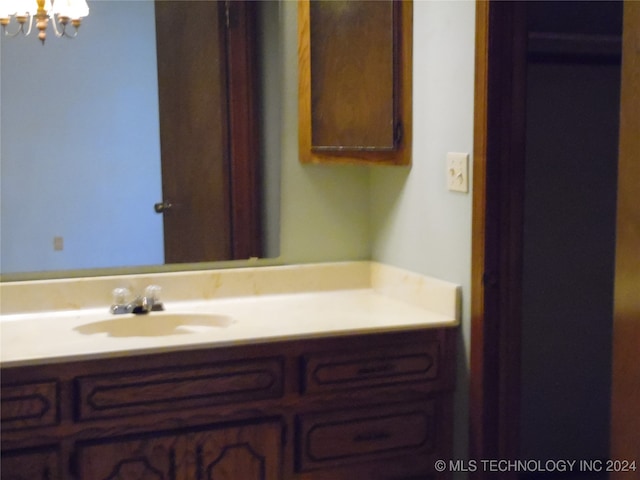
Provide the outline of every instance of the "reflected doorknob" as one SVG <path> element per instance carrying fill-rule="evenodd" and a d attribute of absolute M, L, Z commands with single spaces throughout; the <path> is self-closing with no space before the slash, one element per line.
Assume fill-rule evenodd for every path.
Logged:
<path fill-rule="evenodd" d="M 167 201 L 162 201 L 164 202 L 159 202 L 154 204 L 154 209 L 156 213 L 164 213 L 164 212 L 172 207 L 171 203 Z"/>

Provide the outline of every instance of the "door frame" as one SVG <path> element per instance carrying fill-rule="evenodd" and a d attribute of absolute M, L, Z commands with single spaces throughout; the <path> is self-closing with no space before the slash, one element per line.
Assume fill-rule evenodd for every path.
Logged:
<path fill-rule="evenodd" d="M 524 2 L 477 1 L 476 6 L 476 27 L 474 133 L 471 310 L 469 459 L 504 459 L 517 458 L 520 385 L 520 343 L 522 280 L 524 166 L 525 162 L 526 40 Z M 496 473 L 476 471 L 472 478 L 491 478 Z M 504 479 L 515 475 L 502 472 L 499 478 Z"/>
<path fill-rule="evenodd" d="M 640 2 L 624 2 L 623 29 L 620 134 L 618 170 L 616 258 L 613 322 L 612 401 L 611 406 L 610 459 L 640 460 L 637 456 L 640 442 L 640 417 L 637 412 L 640 401 L 640 364 L 638 360 L 637 349 L 640 339 L 640 260 L 637 252 L 640 241 L 640 207 L 637 201 L 637 186 L 640 182 L 640 140 L 637 135 L 640 123 L 637 112 L 640 107 L 640 48 Z M 633 477 L 627 472 L 611 472 L 610 480 L 623 480 Z M 635 478 L 640 477 L 637 470 Z"/>
<path fill-rule="evenodd" d="M 469 459 L 517 459 L 519 443 L 520 349 L 523 230 L 523 197 L 525 153 L 525 87 L 526 29 L 523 2 L 508 2 L 477 0 L 476 5 L 476 54 L 474 116 L 474 158 L 472 245 Z M 632 200 L 640 173 L 637 160 L 638 140 L 631 132 L 637 131 L 637 107 L 640 89 L 636 81 L 640 70 L 632 49 L 638 37 L 636 25 L 640 22 L 640 9 L 635 2 L 624 2 L 621 111 L 618 198 L 617 268 L 615 282 L 612 407 L 613 414 L 611 436 L 612 458 L 629 458 L 640 434 L 637 406 L 640 390 L 631 378 L 640 378 L 638 363 L 632 353 L 640 336 L 640 303 L 634 279 L 640 278 L 640 263 L 637 258 L 637 241 L 640 224 L 637 203 Z M 477 471 L 471 475 L 473 479 L 515 478 L 515 473 L 497 473 Z"/>
<path fill-rule="evenodd" d="M 246 259 L 264 256 L 262 210 L 261 200 L 262 194 L 261 148 L 259 119 L 260 115 L 259 97 L 257 92 L 260 88 L 258 60 L 258 46 L 255 34 L 257 30 L 257 7 L 255 3 L 224 0 L 227 18 L 226 42 L 227 46 L 227 69 L 229 136 L 229 156 L 231 241 L 232 259 Z"/>

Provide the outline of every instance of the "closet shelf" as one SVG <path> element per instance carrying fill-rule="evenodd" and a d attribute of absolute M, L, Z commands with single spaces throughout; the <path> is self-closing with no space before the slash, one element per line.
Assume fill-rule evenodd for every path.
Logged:
<path fill-rule="evenodd" d="M 602 57 L 619 58 L 621 54 L 621 36 L 617 35 L 591 34 L 544 32 L 529 32 L 528 37 L 528 53 L 531 55 L 557 56 L 562 57 Z"/>

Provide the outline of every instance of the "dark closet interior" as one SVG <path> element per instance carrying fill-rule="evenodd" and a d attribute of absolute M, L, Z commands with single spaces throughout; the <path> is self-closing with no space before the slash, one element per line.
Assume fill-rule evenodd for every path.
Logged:
<path fill-rule="evenodd" d="M 605 2 L 527 2 L 528 53 L 527 58 L 526 146 L 524 219 L 520 430 L 520 459 L 564 459 L 591 460 L 608 458 L 611 384 L 611 352 L 616 209 L 616 183 L 618 140 L 622 12 L 622 1 Z M 579 478 L 606 478 L 605 474 L 580 472 Z"/>

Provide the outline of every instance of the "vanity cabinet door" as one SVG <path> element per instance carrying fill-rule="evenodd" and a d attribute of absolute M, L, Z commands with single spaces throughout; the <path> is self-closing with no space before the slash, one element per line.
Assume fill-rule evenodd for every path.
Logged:
<path fill-rule="evenodd" d="M 185 479 L 186 437 L 182 435 L 173 436 L 147 435 L 120 441 L 106 441 L 99 443 L 83 444 L 78 447 L 77 454 L 77 479 L 84 480 L 172 480 Z"/>
<path fill-rule="evenodd" d="M 260 424 L 251 424 L 235 427 L 228 427 L 189 434 L 189 444 L 196 454 L 196 464 L 190 463 L 187 478 L 203 480 L 281 480 L 281 451 L 283 427 L 279 421 Z"/>
<path fill-rule="evenodd" d="M 120 440 L 108 440 L 79 445 L 77 453 L 77 463 L 78 478 L 82 480 L 281 480 L 281 451 L 283 427 L 279 421 L 197 429 L 173 435 L 147 434 Z"/>
<path fill-rule="evenodd" d="M 56 449 L 48 449 L 29 452 L 11 453 L 2 452 L 1 465 L 1 474 L 3 480 L 56 480 L 61 479 L 59 455 Z"/>

